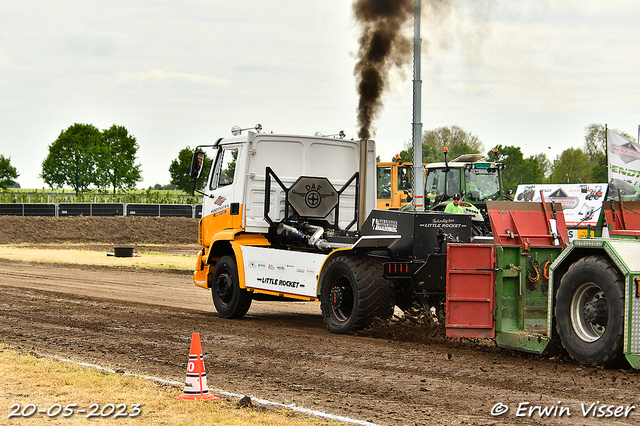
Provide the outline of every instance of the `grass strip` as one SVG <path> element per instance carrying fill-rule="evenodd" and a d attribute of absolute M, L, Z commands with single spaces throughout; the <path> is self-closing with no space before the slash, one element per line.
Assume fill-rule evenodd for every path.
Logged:
<path fill-rule="evenodd" d="M 112 373 L 19 351 L 5 348 L 0 350 L 0 398 L 3 408 L 0 418 L 0 424 L 16 425 L 55 424 L 73 425 L 86 424 L 92 420 L 107 423 L 146 425 L 189 425 L 193 426 L 216 425 L 234 426 L 247 425 L 311 426 L 340 424 L 333 421 L 328 421 L 296 413 L 288 409 L 273 409 L 255 405 L 243 406 L 233 399 L 221 398 L 216 401 L 179 401 L 174 398 L 182 393 L 182 389 L 169 385 L 164 385 L 137 377 L 116 373 Z M 74 414 L 65 417 L 65 409 Z"/>
<path fill-rule="evenodd" d="M 106 251 L 78 250 L 74 249 L 56 250 L 14 245 L 0 245 L 0 258 L 11 260 L 71 264 L 113 266 L 124 266 L 145 269 L 167 269 L 191 271 L 194 269 L 196 256 L 172 255 L 156 253 L 143 253 L 135 257 L 122 257 L 108 256 Z"/>

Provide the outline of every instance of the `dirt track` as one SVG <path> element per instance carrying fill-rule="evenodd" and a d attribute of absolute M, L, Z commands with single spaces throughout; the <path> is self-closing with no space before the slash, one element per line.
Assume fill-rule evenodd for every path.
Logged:
<path fill-rule="evenodd" d="M 255 302 L 244 320 L 220 319 L 213 309 L 209 293 L 194 286 L 188 273 L 143 271 L 0 261 L 0 340 L 8 346 L 76 359 L 127 371 L 133 371 L 179 381 L 184 380 L 191 334 L 198 331 L 201 335 L 209 384 L 214 388 L 341 415 L 378 424 L 408 425 L 419 424 L 540 424 L 603 425 L 613 423 L 614 419 L 582 416 L 581 403 L 587 407 L 598 400 L 601 404 L 639 407 L 626 418 L 618 419 L 615 424 L 640 424 L 640 375 L 632 370 L 586 368 L 574 363 L 561 354 L 553 357 L 528 355 L 500 349 L 485 342 L 449 341 L 428 329 L 400 324 L 382 326 L 364 336 L 337 336 L 326 332 L 317 304 L 295 302 L 287 303 Z M 572 416 L 540 418 L 537 411 L 530 416 L 516 416 L 518 404 L 527 402 L 533 406 L 568 407 Z M 491 407 L 500 402 L 509 406 L 509 413 L 500 417 L 491 417 Z"/>

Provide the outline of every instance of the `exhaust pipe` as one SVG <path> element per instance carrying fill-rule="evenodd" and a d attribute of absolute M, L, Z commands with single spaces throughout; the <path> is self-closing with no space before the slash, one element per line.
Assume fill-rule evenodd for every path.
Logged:
<path fill-rule="evenodd" d="M 278 226 L 276 231 L 278 235 L 280 235 L 289 239 L 296 240 L 301 240 L 305 239 L 306 235 L 294 227 L 283 223 L 280 223 Z"/>
<path fill-rule="evenodd" d="M 289 239 L 301 241 L 306 239 L 307 246 L 314 247 L 322 251 L 329 251 L 340 248 L 350 247 L 350 244 L 334 243 L 329 242 L 321 238 L 324 233 L 324 229 L 319 226 L 304 224 L 305 231 L 312 232 L 314 233 L 310 236 L 294 227 L 283 223 L 280 223 L 277 228 L 277 234 Z"/>
<path fill-rule="evenodd" d="M 360 151 L 359 174 L 359 188 L 357 189 L 358 197 L 358 228 L 360 230 L 366 219 L 366 207 L 367 185 L 367 175 L 368 139 L 360 139 Z"/>

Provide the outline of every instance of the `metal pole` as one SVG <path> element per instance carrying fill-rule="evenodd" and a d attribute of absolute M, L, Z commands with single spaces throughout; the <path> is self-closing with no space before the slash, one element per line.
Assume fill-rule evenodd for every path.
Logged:
<path fill-rule="evenodd" d="M 414 29 L 414 71 L 413 88 L 414 94 L 413 123 L 413 168 L 414 172 L 413 187 L 413 202 L 415 211 L 424 211 L 424 168 L 422 164 L 422 133 L 421 110 L 421 49 L 420 26 L 421 0 L 415 0 Z"/>
<path fill-rule="evenodd" d="M 608 140 L 608 130 L 606 122 L 605 124 L 605 161 L 607 173 L 607 176 L 608 182 L 611 182 L 610 170 L 609 163 L 609 156 L 608 149 L 609 151 Z"/>

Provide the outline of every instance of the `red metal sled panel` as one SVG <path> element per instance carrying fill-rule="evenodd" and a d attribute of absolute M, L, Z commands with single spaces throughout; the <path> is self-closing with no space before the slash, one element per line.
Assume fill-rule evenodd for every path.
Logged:
<path fill-rule="evenodd" d="M 606 221 L 609 227 L 609 231 L 611 235 L 621 235 L 640 236 L 640 214 L 637 213 L 640 209 L 640 201 L 625 201 L 621 202 L 612 200 L 603 202 L 603 208 L 605 215 Z"/>
<path fill-rule="evenodd" d="M 454 337 L 491 338 L 495 336 L 494 319 L 495 296 L 494 245 L 468 244 L 449 244 L 447 250 L 446 322 L 447 336 Z"/>
<path fill-rule="evenodd" d="M 560 204 L 525 202 L 486 202 L 494 239 L 497 245 L 510 246 L 520 245 L 526 250 L 531 246 L 566 246 L 569 241 L 564 215 Z M 556 224 L 555 228 L 551 225 L 553 220 Z"/>

